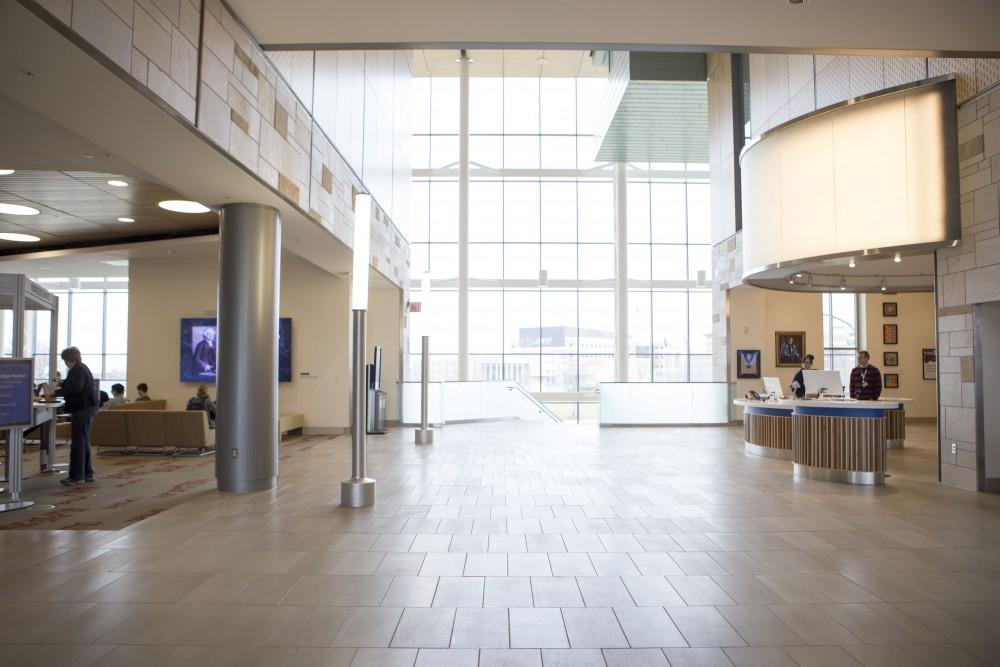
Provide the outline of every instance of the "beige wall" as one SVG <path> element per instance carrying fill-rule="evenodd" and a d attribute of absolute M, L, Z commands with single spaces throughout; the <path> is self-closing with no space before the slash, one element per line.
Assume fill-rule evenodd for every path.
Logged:
<path fill-rule="evenodd" d="M 935 322 L 934 297 L 932 293 L 915 293 L 890 295 L 870 294 L 865 296 L 866 343 L 872 363 L 884 373 L 899 373 L 899 389 L 883 389 L 882 397 L 907 397 L 915 400 L 906 407 L 907 418 L 936 418 L 936 381 L 922 379 L 922 348 L 935 348 Z M 882 324 L 893 323 L 898 325 L 899 345 L 883 345 Z M 894 318 L 882 316 L 882 302 L 897 302 L 899 315 Z M 883 357 L 885 351 L 898 351 L 899 367 L 885 367 Z"/>
<path fill-rule="evenodd" d="M 280 384 L 280 412 L 300 412 L 304 414 L 307 432 L 339 432 L 349 427 L 350 373 L 349 280 L 334 276 L 297 257 L 287 254 L 282 257 L 281 303 L 280 316 L 292 318 L 293 335 L 292 382 Z M 169 408 L 182 409 L 197 385 L 179 382 L 179 320 L 184 317 L 214 317 L 216 313 L 217 262 L 214 258 L 193 260 L 158 259 L 133 259 L 130 266 L 129 319 L 129 396 L 134 397 L 134 384 L 148 382 L 152 397 L 167 399 Z M 369 325 L 369 347 L 377 343 L 385 347 L 383 382 L 393 394 L 399 375 L 399 330 L 401 314 L 399 291 L 393 288 L 373 290 L 370 320 L 378 323 Z M 389 418 L 393 418 L 394 395 L 389 395 Z M 393 326 L 397 327 L 394 340 L 391 333 Z"/>
<path fill-rule="evenodd" d="M 730 361 L 730 381 L 735 383 L 735 395 L 742 398 L 749 389 L 759 390 L 763 380 L 737 380 L 736 349 L 760 349 L 762 353 L 762 376 L 777 376 L 786 393 L 797 368 L 776 367 L 774 335 L 776 331 L 804 331 L 806 335 L 806 352 L 814 354 L 816 358 L 815 368 L 823 368 L 822 305 L 821 295 L 817 293 L 798 293 L 768 290 L 744 285 L 729 291 L 730 341 L 730 352 L 733 357 Z"/>

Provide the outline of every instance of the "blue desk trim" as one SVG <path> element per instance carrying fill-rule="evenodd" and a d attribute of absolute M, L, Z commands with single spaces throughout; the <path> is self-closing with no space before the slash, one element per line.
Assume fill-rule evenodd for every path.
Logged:
<path fill-rule="evenodd" d="M 796 405 L 794 408 L 794 414 L 813 416 L 825 416 L 855 418 L 881 418 L 885 416 L 885 411 L 892 408 L 871 408 L 845 409 Z"/>
<path fill-rule="evenodd" d="M 748 405 L 743 408 L 746 413 L 753 414 L 790 417 L 792 413 L 792 407 L 787 407 L 783 408 L 777 407 L 752 406 Z"/>

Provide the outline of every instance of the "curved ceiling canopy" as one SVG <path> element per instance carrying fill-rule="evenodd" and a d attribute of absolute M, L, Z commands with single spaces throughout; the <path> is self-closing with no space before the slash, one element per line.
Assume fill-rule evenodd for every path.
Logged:
<path fill-rule="evenodd" d="M 873 260 L 925 254 L 960 238 L 955 81 L 948 76 L 888 90 L 823 109 L 775 128 L 746 147 L 741 155 L 744 281 L 763 285 L 783 275 L 813 271 L 817 266 L 846 265 L 851 257 Z"/>

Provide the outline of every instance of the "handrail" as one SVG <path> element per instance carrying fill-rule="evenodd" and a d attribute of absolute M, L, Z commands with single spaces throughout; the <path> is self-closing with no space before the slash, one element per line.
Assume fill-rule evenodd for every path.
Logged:
<path fill-rule="evenodd" d="M 557 415 L 546 406 L 535 398 L 531 393 L 526 390 L 517 381 L 509 381 L 508 392 L 515 389 L 538 408 L 540 414 L 544 414 L 550 418 L 554 423 L 561 423 L 562 421 Z"/>

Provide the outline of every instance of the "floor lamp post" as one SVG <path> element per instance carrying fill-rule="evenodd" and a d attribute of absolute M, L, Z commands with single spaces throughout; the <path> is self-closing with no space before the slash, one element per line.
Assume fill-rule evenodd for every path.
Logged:
<path fill-rule="evenodd" d="M 421 331 L 421 400 L 420 404 L 421 414 L 420 428 L 415 430 L 415 444 L 432 444 L 434 439 L 434 433 L 429 424 L 429 371 L 430 367 L 429 356 L 429 315 L 428 311 L 430 299 L 430 278 L 425 274 L 421 281 L 421 302 L 418 320 Z"/>
<path fill-rule="evenodd" d="M 341 506 L 356 508 L 372 506 L 375 502 L 376 480 L 367 476 L 366 465 L 366 411 L 367 383 L 365 358 L 366 346 L 365 337 L 368 300 L 368 282 L 370 243 L 371 197 L 367 194 L 358 194 L 355 198 L 355 221 L 351 304 L 352 316 L 352 477 L 341 484 Z"/>

